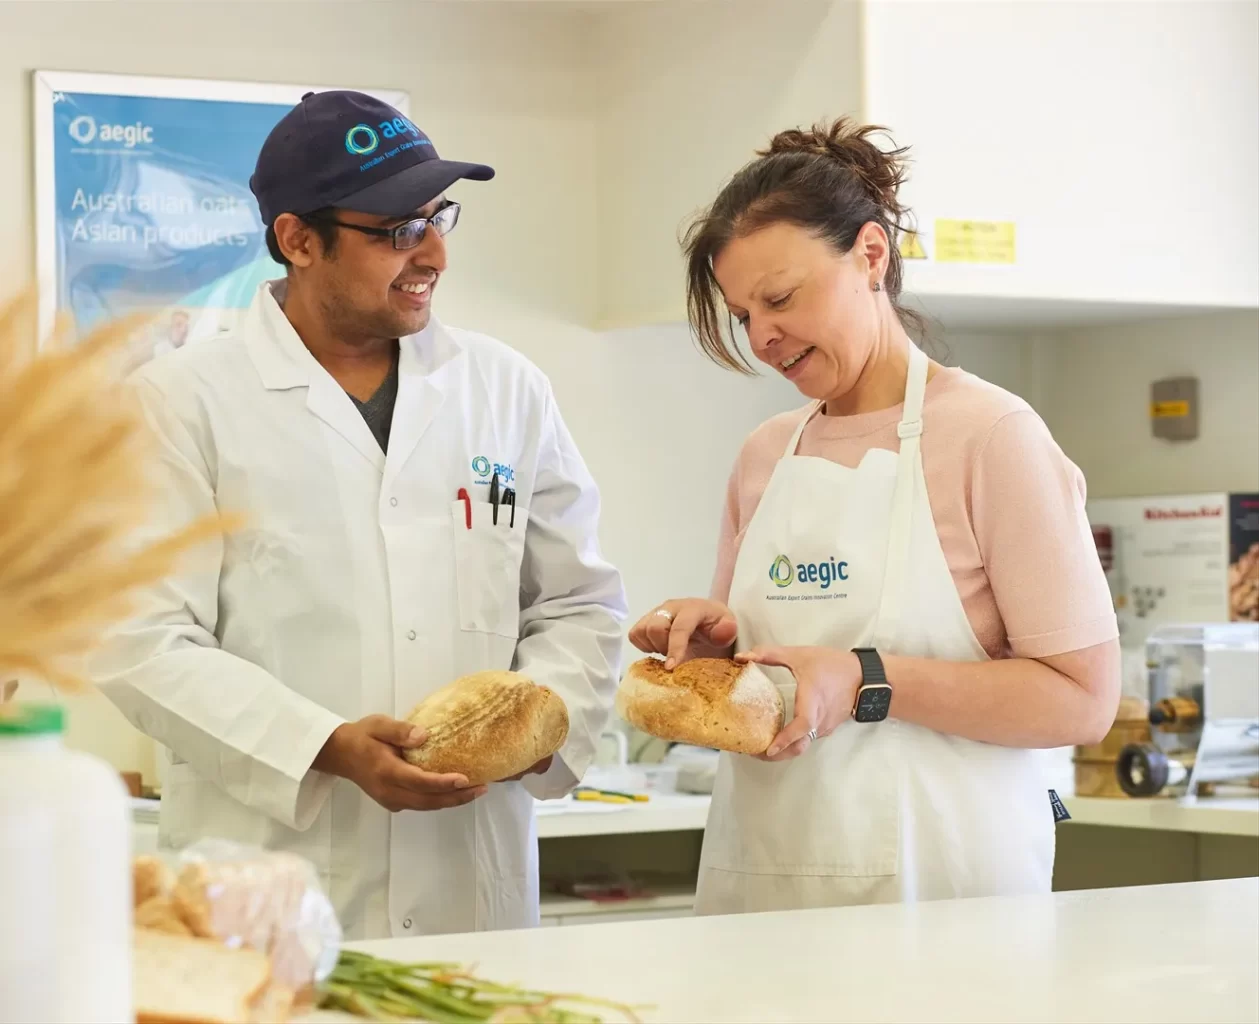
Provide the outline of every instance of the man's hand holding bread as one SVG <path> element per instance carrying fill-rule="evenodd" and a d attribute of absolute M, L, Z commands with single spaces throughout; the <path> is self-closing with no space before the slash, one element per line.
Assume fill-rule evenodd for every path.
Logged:
<path fill-rule="evenodd" d="M 313 763 L 314 769 L 350 780 L 380 805 L 393 812 L 408 810 L 432 810 L 465 805 L 485 793 L 488 783 L 520 781 L 526 774 L 545 774 L 568 735 L 568 715 L 563 700 L 550 689 L 514 672 L 486 671 L 462 677 L 430 695 L 410 712 L 407 722 L 376 714 L 336 728 Z"/>
<path fill-rule="evenodd" d="M 425 771 L 408 762 L 403 755 L 404 751 L 421 747 L 427 738 L 425 730 L 417 726 L 382 715 L 370 715 L 358 721 L 341 725 L 331 735 L 312 765 L 317 770 L 350 780 L 381 806 L 392 812 L 407 810 L 432 810 L 460 806 L 484 794 L 485 786 L 470 786 L 466 777 L 458 774 L 442 774 Z"/>

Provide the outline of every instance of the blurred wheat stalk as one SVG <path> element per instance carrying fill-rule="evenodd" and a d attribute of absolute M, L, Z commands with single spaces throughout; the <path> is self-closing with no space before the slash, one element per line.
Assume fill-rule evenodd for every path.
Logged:
<path fill-rule="evenodd" d="M 170 574 L 180 557 L 206 539 L 220 535 L 229 524 L 214 516 L 140 549 L 130 540 L 144 523 L 157 497 L 150 472 L 156 444 L 121 378 L 127 341 L 142 321 L 135 317 L 106 325 L 73 347 L 64 344 L 60 329 L 37 353 L 33 344 L 35 296 L 27 293 L 0 307 L 0 681 L 17 675 L 41 679 L 62 690 L 73 691 L 84 686 L 75 669 L 111 628 L 129 614 L 136 589 Z"/>

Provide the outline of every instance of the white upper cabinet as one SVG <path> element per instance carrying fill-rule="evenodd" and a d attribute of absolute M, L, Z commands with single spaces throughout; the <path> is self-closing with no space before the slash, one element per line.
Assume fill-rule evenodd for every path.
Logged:
<path fill-rule="evenodd" d="M 893 129 L 897 143 L 912 146 L 912 179 L 904 191 L 922 230 L 927 259 L 908 263 L 907 287 L 951 321 L 1093 320 L 1195 309 L 1259 307 L 1259 5 L 1250 2 L 1072 3 L 1009 0 L 999 3 L 872 2 L 866 6 L 864 26 L 865 117 Z M 1002 239 L 994 224 L 1013 225 L 1014 263 L 939 262 L 939 255 L 977 255 L 966 238 Z M 941 221 L 981 221 L 987 224 L 936 234 Z M 996 244 L 983 258 L 1007 259 L 1007 250 Z"/>

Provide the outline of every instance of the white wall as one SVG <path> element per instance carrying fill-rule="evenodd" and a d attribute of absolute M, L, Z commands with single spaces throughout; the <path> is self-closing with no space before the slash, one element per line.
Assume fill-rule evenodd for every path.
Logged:
<path fill-rule="evenodd" d="M 716 538 L 730 471 L 746 435 L 773 413 L 805 403 L 796 390 L 779 376 L 746 377 L 709 365 L 681 326 L 624 330 L 603 336 L 608 347 L 600 357 L 610 382 L 633 380 L 636 362 L 655 367 L 652 387 L 642 389 L 637 409 L 617 423 L 608 414 L 602 434 L 591 434 L 591 458 L 616 469 L 600 478 L 606 505 L 604 517 L 610 542 L 608 550 L 623 570 L 633 615 L 639 615 L 667 597 L 707 595 L 715 560 Z"/>
<path fill-rule="evenodd" d="M 600 260 L 599 323 L 616 327 L 685 320 L 683 264 L 677 240 L 683 223 L 713 200 L 722 184 L 779 130 L 860 110 L 859 5 L 851 0 L 724 0 L 720 3 L 675 2 L 614 4 L 598 22 L 600 126 L 599 178 Z"/>
<path fill-rule="evenodd" d="M 924 347 L 931 357 L 947 365 L 960 367 L 1022 397 L 1034 406 L 1038 406 L 1037 379 L 1033 362 L 1034 350 L 1033 340 L 1027 336 L 1015 333 L 983 334 L 940 331 L 930 336 Z"/>
<path fill-rule="evenodd" d="M 1224 314 L 1073 331 L 1037 342 L 1048 403 L 1043 413 L 1060 444 L 1085 473 L 1091 495 L 1099 497 L 1259 489 L 1259 313 Z M 1150 386 L 1154 380 L 1181 375 L 1198 376 L 1201 402 L 1200 437 L 1190 442 L 1165 442 L 1152 437 L 1149 416 Z"/>

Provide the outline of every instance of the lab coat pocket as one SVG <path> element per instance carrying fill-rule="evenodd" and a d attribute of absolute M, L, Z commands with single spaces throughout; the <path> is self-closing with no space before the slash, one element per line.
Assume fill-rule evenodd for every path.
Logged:
<path fill-rule="evenodd" d="M 493 520 L 493 506 L 486 502 L 472 502 L 471 507 L 471 527 L 468 526 L 468 506 L 461 500 L 452 505 L 459 619 L 462 630 L 492 633 L 514 639 L 518 637 L 520 610 L 520 580 L 528 514 L 526 510 L 503 506 L 498 509 L 497 524 Z"/>

